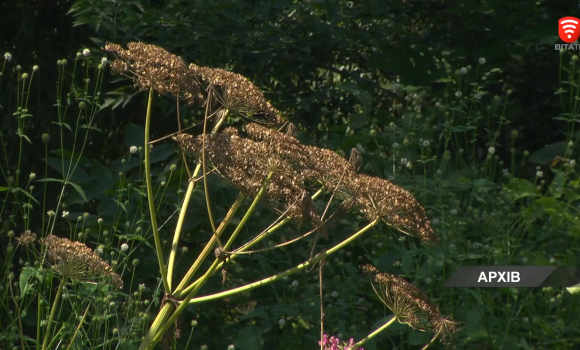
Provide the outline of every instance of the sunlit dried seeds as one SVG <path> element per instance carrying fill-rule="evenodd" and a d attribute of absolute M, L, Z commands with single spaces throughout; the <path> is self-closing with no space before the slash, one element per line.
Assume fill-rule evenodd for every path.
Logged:
<path fill-rule="evenodd" d="M 120 276 L 104 261 L 93 251 L 83 243 L 71 241 L 65 238 L 60 238 L 53 235 L 40 239 L 41 243 L 47 247 L 47 253 L 48 261 L 52 268 L 64 278 L 81 281 L 87 281 L 98 278 L 104 277 L 110 279 L 115 286 L 122 288 L 123 282 Z"/>
<path fill-rule="evenodd" d="M 27 246 L 28 245 L 32 244 L 36 241 L 37 235 L 29 230 L 27 230 L 20 236 L 15 238 L 15 239 L 19 244 Z"/>
<path fill-rule="evenodd" d="M 385 304 L 395 315 L 400 323 L 407 324 L 417 330 L 432 330 L 442 343 L 448 344 L 451 335 L 459 330 L 459 323 L 453 320 L 449 317 L 444 317 L 437 306 L 433 304 L 423 292 L 419 288 L 402 278 L 389 273 L 382 273 L 374 266 L 368 264 L 360 267 L 364 272 L 371 275 L 375 283 L 374 287 L 379 297 Z"/>

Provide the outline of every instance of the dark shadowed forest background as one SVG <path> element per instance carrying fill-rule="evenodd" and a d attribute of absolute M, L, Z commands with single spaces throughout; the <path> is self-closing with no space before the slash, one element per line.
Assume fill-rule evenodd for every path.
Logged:
<path fill-rule="evenodd" d="M 381 223 L 325 261 L 321 291 L 318 265 L 259 288 L 218 299 L 188 305 L 158 348 L 193 349 L 317 349 L 320 338 L 320 309 L 323 300 L 325 334 L 358 341 L 391 319 L 393 312 L 381 302 L 360 266 L 368 263 L 416 284 L 445 315 L 462 324 L 447 344 L 435 340 L 429 348 L 486 349 L 580 349 L 580 298 L 575 288 L 442 288 L 442 284 L 458 267 L 466 265 L 577 265 L 580 258 L 580 182 L 578 162 L 580 110 L 580 51 L 556 51 L 558 18 L 580 15 L 580 6 L 574 1 L 432 0 L 378 0 L 340 1 L 318 0 L 225 1 L 23 0 L 0 4 L 0 127 L 2 146 L 0 153 L 0 246 L 4 258 L 0 278 L 0 348 L 137 349 L 159 310 L 164 296 L 146 199 L 143 152 L 148 93 L 135 88 L 132 79 L 110 72 L 114 54 L 103 49 L 107 43 L 143 42 L 161 47 L 189 63 L 232 71 L 248 78 L 296 129 L 300 143 L 327 148 L 348 159 L 354 147 L 363 159 L 359 172 L 385 179 L 411 192 L 426 212 L 440 245 L 426 245 Z M 28 230 L 43 238 L 50 233 L 86 243 L 123 278 L 123 289 L 71 281 L 58 304 L 59 279 L 52 279 L 42 268 L 40 248 L 17 239 Z M 179 207 L 188 184 L 184 159 L 172 139 L 155 142 L 150 161 L 163 249 L 169 255 Z M 225 284 L 219 271 L 198 291 L 200 297 L 251 283 L 289 269 L 311 258 L 313 235 L 289 245 L 259 253 L 239 256 L 228 265 Z M 177 254 L 175 276 L 183 276 L 213 234 L 202 185 L 192 194 Z M 180 127 L 196 126 L 187 132 L 200 136 L 205 109 L 156 93 L 153 98 L 150 139 L 155 140 L 178 131 Z M 395 323 L 363 345 L 365 349 L 419 349 L 431 340 L 434 333 Z M 343 213 L 327 227 L 329 239 L 317 238 L 315 252 L 333 246 L 369 223 L 359 212 Z M 223 219 L 239 192 L 217 177 L 208 179 L 213 217 Z M 241 242 L 247 242 L 278 216 L 260 205 L 240 233 Z M 259 245 L 260 249 L 290 241 L 308 228 L 290 223 Z M 246 117 L 232 114 L 225 123 L 242 131 Z M 42 346 L 48 322 L 55 342 Z M 322 213 L 329 196 L 314 201 Z M 230 223 L 233 231 L 241 215 Z"/>

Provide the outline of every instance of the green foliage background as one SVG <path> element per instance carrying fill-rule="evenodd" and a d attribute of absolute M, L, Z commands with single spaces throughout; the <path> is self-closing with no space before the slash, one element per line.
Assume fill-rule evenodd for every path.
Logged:
<path fill-rule="evenodd" d="M 572 54 L 552 50 L 557 38 L 557 19 L 580 12 L 567 1 L 287 1 L 125 1 L 79 0 L 54 4 L 29 1 L 1 5 L 0 26 L 2 50 L 11 52 L 15 63 L 28 70 L 35 64 L 41 66 L 31 88 L 33 98 L 27 119 L 30 144 L 24 143 L 21 174 L 41 173 L 48 164 L 49 177 L 58 177 L 60 156 L 70 150 L 51 143 L 56 158 L 47 157 L 40 138 L 46 132 L 55 140 L 57 59 L 67 58 L 72 63 L 77 52 L 88 46 L 94 58 L 107 55 L 99 49 L 107 42 L 124 44 L 136 40 L 158 45 L 196 64 L 224 68 L 242 74 L 259 86 L 274 106 L 299 127 L 301 141 L 348 154 L 353 146 L 363 151 L 363 173 L 387 178 L 411 191 L 424 206 L 442 243 L 440 247 L 426 247 L 385 227 L 376 229 L 328 263 L 324 269 L 325 331 L 359 339 L 386 321 L 391 313 L 380 304 L 357 265 L 371 261 L 382 270 L 402 275 L 423 288 L 445 313 L 466 324 L 452 342 L 460 349 L 571 349 L 580 346 L 578 296 L 552 289 L 444 289 L 440 286 L 459 265 L 577 265 L 579 257 L 578 178 L 571 160 L 577 160 L 578 74 Z M 89 213 L 82 226 L 92 228 L 87 242 L 94 243 L 105 228 L 121 240 L 134 240 L 140 264 L 131 281 L 131 292 L 141 283 L 147 284 L 146 297 L 156 306 L 161 296 L 155 288 L 157 261 L 148 242 L 140 242 L 136 230 L 148 230 L 140 187 L 142 175 L 140 153 L 127 157 L 130 146 L 143 144 L 145 94 L 134 91 L 129 80 L 110 76 L 107 69 L 101 89 L 101 105 L 85 152 L 71 181 L 82 188 L 82 193 L 69 187 L 63 204 L 74 222 L 60 222 L 58 229 L 65 232 L 78 225 L 76 216 Z M 224 350 L 230 343 L 241 349 L 315 349 L 319 333 L 318 272 L 312 271 L 235 298 L 191 306 L 181 320 L 184 333 L 190 334 L 192 320 L 198 320 L 190 344 Z M 227 287 L 246 284 L 298 264 L 310 256 L 307 242 L 243 258 L 230 268 Z M 172 141 L 154 147 L 152 168 L 155 184 L 166 183 L 160 214 L 168 219 L 178 204 L 186 175 Z M 197 191 L 186 223 L 184 244 L 189 249 L 180 256 L 181 274 L 211 234 L 201 191 Z M 13 173 L 20 140 L 13 117 L 15 86 L 8 83 L 10 70 L 0 85 L 1 126 L 6 154 Z M 414 349 L 427 342 L 431 336 L 396 324 L 364 348 Z M 175 99 L 156 98 L 151 139 L 177 131 Z M 219 181 L 212 182 L 211 193 L 215 217 L 223 217 L 237 193 Z M 330 245 L 362 226 L 355 214 L 341 219 L 330 231 Z M 22 212 L 3 212 L 0 244 L 7 245 L 7 230 L 22 231 Z M 46 206 L 34 205 L 28 217 L 43 217 L 47 208 L 55 208 L 59 189 L 47 183 Z M 247 238 L 267 225 L 274 217 L 263 208 L 247 226 Z M 179 106 L 187 126 L 199 122 L 202 109 Z M 296 236 L 295 226 L 272 238 L 271 245 Z M 223 289 L 219 275 L 204 288 L 202 295 Z M 114 188 L 125 188 L 129 202 L 121 202 Z M 40 231 L 45 223 L 31 220 L 30 229 Z M 41 183 L 31 195 L 41 199 Z M 0 186 L 9 180 L 5 171 Z M 557 156 L 565 160 L 551 166 Z M 119 264 L 132 265 L 128 257 Z M 119 171 L 125 174 L 120 185 Z"/>

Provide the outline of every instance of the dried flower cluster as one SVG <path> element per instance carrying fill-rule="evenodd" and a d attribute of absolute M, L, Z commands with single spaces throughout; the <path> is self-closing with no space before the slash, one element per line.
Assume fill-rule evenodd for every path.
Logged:
<path fill-rule="evenodd" d="M 213 95 L 223 108 L 242 115 L 261 113 L 268 119 L 277 122 L 281 122 L 280 113 L 265 98 L 262 92 L 246 78 L 239 74 L 216 68 L 204 67 L 193 64 L 187 65 L 182 59 L 157 46 L 140 42 L 132 42 L 127 45 L 128 49 L 123 49 L 120 45 L 110 43 L 105 46 L 105 50 L 116 53 L 120 58 L 112 63 L 113 73 L 125 75 L 134 80 L 137 87 L 143 89 L 153 88 L 161 94 L 169 93 L 182 99 L 190 105 L 203 100 L 202 89 L 200 82 L 204 82 L 209 90 L 214 91 Z"/>
<path fill-rule="evenodd" d="M 300 224 L 307 220 L 322 230 L 322 234 L 326 235 L 321 219 L 309 195 L 304 186 L 304 180 L 301 174 L 296 171 L 278 156 L 270 152 L 266 144 L 239 137 L 232 129 L 228 128 L 225 133 L 205 136 L 205 150 L 207 159 L 215 167 L 218 174 L 248 196 L 255 197 L 258 193 L 267 177 L 269 172 L 274 171 L 266 190 L 265 199 L 267 204 L 278 211 L 287 210 L 289 215 Z M 190 157 L 201 158 L 203 136 L 196 137 L 182 133 L 172 137 Z"/>
<path fill-rule="evenodd" d="M 373 220 L 380 218 L 388 224 L 409 235 L 418 237 L 424 241 L 437 241 L 436 237 L 424 210 L 410 192 L 386 180 L 357 173 L 360 162 L 359 152 L 353 151 L 350 162 L 331 150 L 300 144 L 298 140 L 286 134 L 253 123 L 245 126 L 246 133 L 253 139 L 265 143 L 268 147 L 268 151 L 277 155 L 292 165 L 303 177 L 307 181 L 318 181 L 329 190 L 348 202 L 346 204 L 354 204 L 368 219 Z"/>
<path fill-rule="evenodd" d="M 26 246 L 31 244 L 35 242 L 37 237 L 37 235 L 29 230 L 27 230 L 19 237 L 17 237 L 15 238 L 18 243 Z"/>
<path fill-rule="evenodd" d="M 459 323 L 454 321 L 447 317 L 444 317 L 438 307 L 432 303 L 422 291 L 414 285 L 404 279 L 389 273 L 382 273 L 374 266 L 368 264 L 360 267 L 364 272 L 372 275 L 373 279 L 377 286 L 373 285 L 373 287 L 382 301 L 395 315 L 400 323 L 406 324 L 417 330 L 432 330 L 435 334 L 434 340 L 437 336 L 444 343 L 448 342 L 450 336 L 458 330 Z"/>
<path fill-rule="evenodd" d="M 54 270 L 64 278 L 69 278 L 73 280 L 86 281 L 102 277 L 109 278 L 115 286 L 122 288 L 123 282 L 120 276 L 113 271 L 111 267 L 89 248 L 83 243 L 71 241 L 65 238 L 60 238 L 53 235 L 50 235 L 41 239 L 41 243 L 47 247 L 47 252 L 48 260 Z"/>
<path fill-rule="evenodd" d="M 189 71 L 198 76 L 211 87 L 215 90 L 218 101 L 228 110 L 244 115 L 258 113 L 263 113 L 266 118 L 278 122 L 282 121 L 279 116 L 280 112 L 273 107 L 265 98 L 262 92 L 252 83 L 246 78 L 239 74 L 221 69 L 198 66 L 194 64 L 189 64 Z"/>
<path fill-rule="evenodd" d="M 195 74 L 189 70 L 185 62 L 180 58 L 155 45 L 151 45 L 139 42 L 133 42 L 128 44 L 128 49 L 124 49 L 119 45 L 110 43 L 105 46 L 105 50 L 113 52 L 120 56 L 121 60 L 115 60 L 112 64 L 113 73 L 125 75 L 134 80 L 137 88 L 146 89 L 152 87 L 161 94 L 169 93 L 182 99 L 190 105 L 194 104 L 198 100 L 202 100 L 201 88 L 197 81 Z"/>

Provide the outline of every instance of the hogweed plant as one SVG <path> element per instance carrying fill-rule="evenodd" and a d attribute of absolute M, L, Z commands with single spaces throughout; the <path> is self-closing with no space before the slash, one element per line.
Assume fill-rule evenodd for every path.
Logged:
<path fill-rule="evenodd" d="M 386 180 L 359 173 L 360 158 L 355 150 L 348 161 L 330 150 L 301 144 L 292 134 L 292 127 L 279 116 L 279 112 L 268 103 L 260 91 L 243 76 L 218 69 L 188 65 L 181 59 L 156 46 L 142 43 L 129 43 L 127 50 L 116 44 L 109 44 L 104 48 L 116 54 L 117 58 L 112 64 L 114 73 L 125 75 L 133 79 L 137 88 L 149 91 L 145 130 L 145 177 L 147 181 L 147 196 L 156 252 L 165 295 L 159 311 L 139 348 L 151 349 L 162 340 L 167 341 L 166 332 L 175 325 L 184 309 L 189 305 L 234 296 L 282 279 L 312 266 L 345 247 L 381 221 L 402 232 L 419 238 L 425 242 L 437 242 L 436 237 L 423 208 L 410 193 Z M 183 152 L 197 164 L 190 176 L 188 188 L 181 205 L 167 264 L 158 227 L 149 164 L 149 136 L 153 91 L 163 94 L 169 93 L 191 105 L 198 103 L 205 111 L 202 135 L 194 136 L 180 131 L 171 136 Z M 358 211 L 369 223 L 332 248 L 313 253 L 310 259 L 295 267 L 258 281 L 211 295 L 196 297 L 210 276 L 221 269 L 225 281 L 227 277 L 227 265 L 238 256 L 264 250 L 251 250 L 257 243 L 268 237 L 291 220 L 301 227 L 309 226 L 310 230 L 289 243 L 313 234 L 328 237 L 326 226 L 334 216 L 319 212 L 313 201 L 322 194 L 330 194 L 330 200 L 340 200 L 339 211 Z M 201 253 L 178 284 L 174 287 L 175 274 L 174 270 L 175 258 L 187 208 L 197 181 L 202 181 L 209 220 L 213 234 Z M 210 174 L 215 174 L 237 189 L 240 194 L 221 223 L 214 223 L 207 179 Z M 244 245 L 234 248 L 234 241 L 259 203 L 275 212 L 279 218 Z M 398 287 L 394 287 L 401 298 L 414 303 L 406 315 L 407 323 L 413 325 L 411 315 L 423 299 L 416 289 Z M 224 230 L 246 198 L 250 198 L 252 203 L 229 238 L 222 243 Z M 435 324 L 436 337 L 442 333 L 444 325 L 449 334 L 455 330 L 450 320 L 441 317 L 435 319 L 435 307 L 425 301 L 431 308 L 428 320 Z M 250 120 L 240 131 L 231 126 L 219 131 L 229 115 L 238 115 Z M 194 280 L 194 276 L 213 250 L 215 259 L 208 269 Z M 334 337 L 331 345 L 323 335 L 319 343 L 321 348 L 338 346 Z M 356 344 L 344 345 L 354 349 L 378 333 L 375 332 Z M 175 326 L 174 337 L 179 335 L 179 326 Z M 280 132 L 280 124 L 286 127 L 287 132 Z M 212 120 L 213 126 L 210 131 L 208 125 Z M 288 244 L 268 248 L 277 249 Z"/>
<path fill-rule="evenodd" d="M 249 80 L 233 72 L 191 64 L 157 46 L 130 42 L 127 49 L 110 43 L 104 49 L 117 55 L 113 62 L 84 48 L 70 62 L 66 59 L 57 60 L 54 120 L 40 132 L 36 127 L 40 106 L 32 105 L 37 65 L 27 74 L 6 53 L 0 78 L 2 125 L 0 137 L 4 146 L 0 163 L 3 199 L 0 214 L 0 226 L 6 251 L 1 278 L 2 312 L 9 316 L 1 320 L 0 341 L 2 348 L 124 348 L 139 345 L 140 349 L 153 349 L 160 341 L 165 349 L 181 335 L 181 319 L 186 308 L 215 300 L 227 300 L 316 267 L 320 269 L 320 307 L 324 308 L 322 270 L 331 255 L 344 253 L 344 248 L 382 223 L 430 245 L 438 241 L 425 211 L 411 193 L 387 180 L 361 173 L 361 153 L 354 148 L 348 159 L 328 149 L 304 144 L 295 136 L 295 129 Z M 376 277 L 373 283 L 379 297 L 396 316 L 361 340 L 341 341 L 324 333 L 324 309 L 320 310 L 320 349 L 357 349 L 398 320 L 414 328 L 434 332 L 434 339 L 446 340 L 456 329 L 455 323 L 436 312 L 437 308 L 417 290 L 402 283 L 395 277 Z M 106 69 L 110 64 L 113 73 L 131 78 L 138 89 L 150 91 L 144 129 L 127 125 L 123 154 L 115 159 L 89 159 L 95 145 L 104 145 L 98 114 L 129 100 L 118 100 L 116 92 L 102 93 Z M 185 171 L 178 171 L 176 163 L 163 164 L 174 151 L 174 145 L 158 145 L 150 139 L 154 92 L 173 95 L 178 101 L 203 111 L 203 132 L 197 136 L 187 133 L 177 115 L 180 130 L 168 136 L 181 151 Z M 221 274 L 224 285 L 236 282 L 236 271 L 230 271 L 240 257 L 290 249 L 307 237 L 310 241 L 310 256 L 303 262 L 262 279 L 206 295 L 200 295 L 214 274 Z M 193 262 L 182 259 L 186 250 L 180 247 L 187 236 L 188 209 L 202 195 L 211 235 Z M 210 177 L 219 177 L 240 193 L 218 223 Z M 360 221 L 348 236 L 337 241 L 333 235 L 342 215 L 353 211 Z M 259 205 L 268 209 L 277 218 L 247 238 L 250 217 L 260 216 Z M 159 283 L 153 287 L 139 282 L 139 274 L 149 274 L 149 241 L 153 241 Z M 302 232 L 284 243 L 263 245 L 291 221 Z M 387 291 L 409 305 L 405 312 L 383 298 Z M 25 160 L 34 158 L 40 152 L 41 166 Z M 334 241 L 331 247 L 321 249 L 320 242 Z M 169 225 L 174 225 L 172 238 L 165 235 Z M 241 127 L 233 127 L 233 119 L 245 121 Z M 187 269 L 177 269 L 178 263 L 187 265 Z"/>

